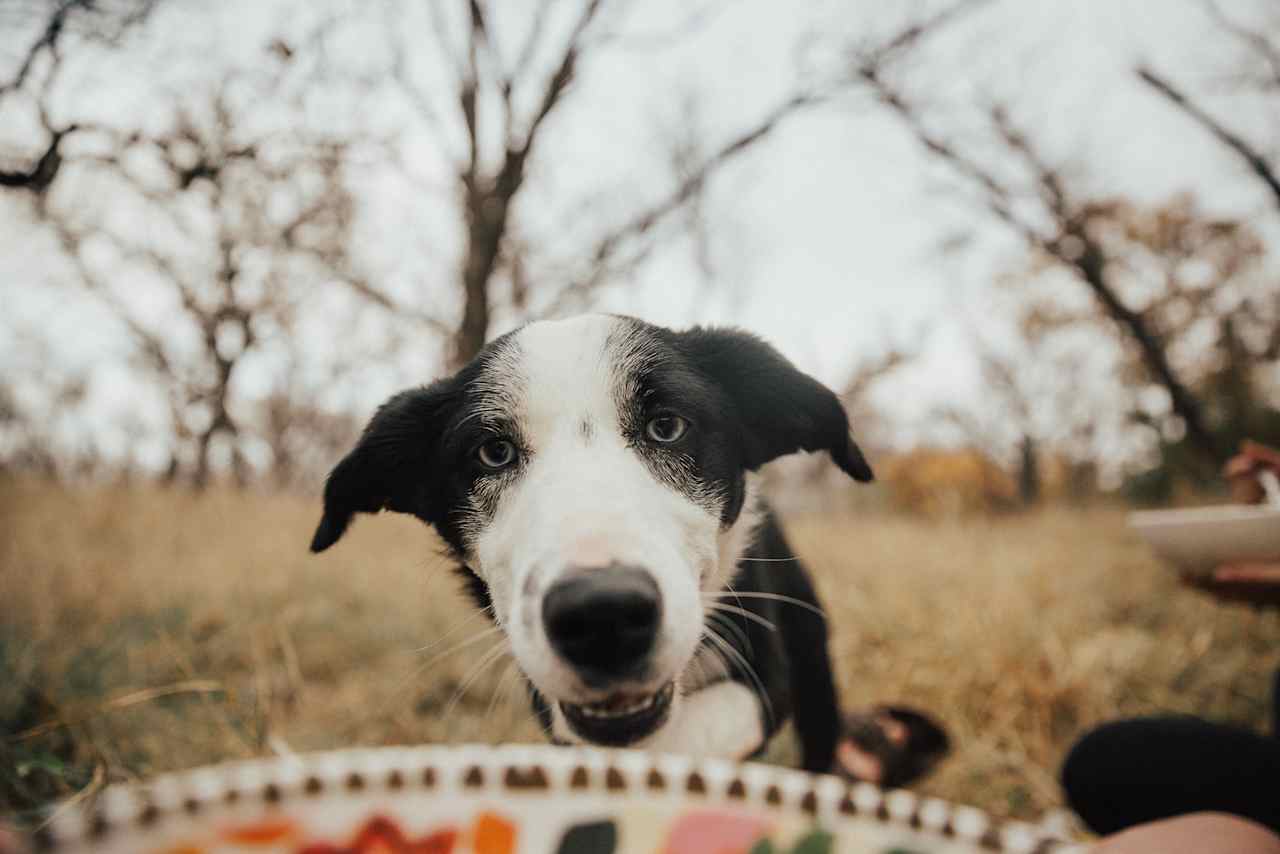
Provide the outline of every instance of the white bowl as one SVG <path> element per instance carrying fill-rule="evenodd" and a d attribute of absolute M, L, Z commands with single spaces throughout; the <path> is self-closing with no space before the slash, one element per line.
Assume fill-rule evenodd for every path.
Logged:
<path fill-rule="evenodd" d="M 1209 507 L 1137 512 L 1130 515 L 1129 523 L 1160 555 L 1178 566 L 1182 571 L 1194 574 L 1207 574 L 1224 562 L 1280 559 L 1280 507 L 1272 506 L 1223 505 Z"/>
<path fill-rule="evenodd" d="M 752 851 L 867 854 L 904 850 L 926 854 L 972 854 L 983 852 L 1083 851 L 1030 825 L 994 821 L 983 812 L 900 791 L 892 792 L 764 765 L 692 760 L 684 757 L 544 746 L 461 746 L 344 751 L 229 764 L 161 777 L 141 786 L 110 786 L 93 805 L 77 804 L 59 812 L 37 841 L 39 848 L 61 852 L 183 852 L 187 854 L 274 854 L 427 851 L 461 854 L 697 854 Z"/>

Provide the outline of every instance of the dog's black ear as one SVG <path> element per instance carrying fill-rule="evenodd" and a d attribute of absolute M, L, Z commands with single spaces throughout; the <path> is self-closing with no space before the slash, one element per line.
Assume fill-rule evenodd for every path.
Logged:
<path fill-rule="evenodd" d="M 743 422 L 743 438 L 745 466 L 753 470 L 775 458 L 797 451 L 827 451 L 836 465 L 858 482 L 869 482 L 875 478 L 870 466 L 852 437 L 846 413 L 836 395 L 819 382 L 800 371 L 770 345 L 751 334 L 733 329 L 695 328 L 680 334 L 681 343 L 699 367 L 729 394 Z"/>
<path fill-rule="evenodd" d="M 310 545 L 311 552 L 320 552 L 332 545 L 343 535 L 355 513 L 375 513 L 385 509 L 417 515 L 427 521 L 432 521 L 430 509 L 431 462 L 452 398 L 452 383 L 446 379 L 430 386 L 401 392 L 379 407 L 355 447 L 333 470 L 326 481 L 323 514 Z"/>

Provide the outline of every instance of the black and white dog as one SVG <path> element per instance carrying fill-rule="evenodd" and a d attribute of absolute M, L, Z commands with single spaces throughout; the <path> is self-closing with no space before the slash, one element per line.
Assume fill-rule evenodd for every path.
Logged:
<path fill-rule="evenodd" d="M 791 553 L 776 522 L 755 495 L 752 472 L 771 460 L 796 451 L 824 451 L 852 479 L 870 482 L 873 473 L 851 437 L 847 417 L 836 396 L 759 339 L 737 330 L 702 328 L 676 332 L 626 317 L 594 315 L 530 324 L 494 341 L 455 376 L 400 393 L 380 407 L 356 446 L 327 479 L 323 514 L 310 548 L 320 552 L 338 541 L 356 512 L 399 511 L 433 525 L 456 556 L 475 599 L 501 627 L 530 686 L 536 711 L 553 740 L 736 758 L 759 752 L 787 717 L 794 716 L 806 770 L 830 771 L 842 721 L 828 654 L 826 626 L 810 578 Z"/>

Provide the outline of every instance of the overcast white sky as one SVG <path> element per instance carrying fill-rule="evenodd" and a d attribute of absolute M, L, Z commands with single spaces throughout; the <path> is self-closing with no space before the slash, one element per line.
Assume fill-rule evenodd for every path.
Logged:
<path fill-rule="evenodd" d="M 745 302 L 736 311 L 724 310 L 721 316 L 767 332 L 793 357 L 831 382 L 839 381 L 853 360 L 889 337 L 909 341 L 926 330 L 934 341 L 925 377 L 933 376 L 930 392 L 954 389 L 970 377 L 953 326 L 958 313 L 982 313 L 982 293 L 992 269 L 1017 258 L 1002 229 L 945 191 L 946 173 L 927 160 L 893 119 L 855 99 L 843 109 L 796 117 L 751 161 L 725 179 L 720 198 L 738 206 L 747 245 Z M 956 113 L 961 128 L 976 98 L 1009 100 L 1019 121 L 1052 153 L 1081 176 L 1081 186 L 1153 200 L 1190 188 L 1214 205 L 1241 212 L 1261 206 L 1243 179 L 1237 187 L 1222 179 L 1241 170 L 1219 146 L 1136 83 L 1131 68 L 1146 60 L 1182 81 L 1201 82 L 1226 60 L 1206 49 L 1223 43 L 1202 37 L 1209 24 L 1197 2 L 1134 0 L 1073 0 L 1069 2 L 1007 2 L 995 4 L 933 51 L 940 64 L 920 72 L 931 106 Z M 685 74 L 705 74 L 727 104 L 768 103 L 787 76 L 787 59 L 751 35 L 803 28 L 787 4 L 736 4 L 670 72 L 673 82 Z M 976 249 L 966 258 L 940 257 L 935 247 L 957 225 L 979 231 Z M 843 17 L 848 35 L 890 3 L 828 5 L 829 20 L 840 20 L 839 8 L 862 7 Z M 666 294 L 658 284 L 644 296 L 647 312 L 663 312 Z M 644 80 L 627 80 L 639 99 L 656 97 Z"/>
<path fill-rule="evenodd" d="M 839 386 L 855 364 L 895 342 L 925 351 L 908 382 L 897 384 L 889 404 L 909 423 L 942 399 L 972 399 L 979 391 L 966 345 L 966 325 L 978 321 L 997 331 L 984 290 L 992 274 L 1017 260 L 1019 251 L 1000 227 L 948 190 L 949 175 L 925 158 L 894 120 L 861 97 L 793 117 L 762 146 L 724 172 L 711 188 L 718 289 L 709 297 L 695 295 L 696 272 L 686 251 L 659 254 L 635 287 L 610 294 L 605 306 L 662 323 L 728 322 L 754 329 L 827 383 Z M 930 47 L 934 61 L 909 81 L 942 122 L 953 112 L 960 131 L 986 99 L 1010 102 L 1015 119 L 1079 176 L 1079 186 L 1152 200 L 1192 189 L 1214 206 L 1246 216 L 1262 208 L 1238 165 L 1203 133 L 1138 86 L 1131 71 L 1142 60 L 1192 86 L 1202 86 L 1227 61 L 1198 0 L 1002 0 Z M 548 208 L 527 213 L 534 232 L 573 219 L 581 199 L 608 192 L 624 207 L 630 190 L 644 198 L 662 142 L 678 128 L 691 97 L 709 139 L 723 139 L 765 112 L 791 89 L 803 45 L 821 54 L 868 33 L 886 31 L 925 3 L 844 2 L 782 3 L 758 0 L 706 4 L 710 11 L 692 36 L 656 50 L 644 34 L 662 34 L 692 6 L 674 1 L 634 4 L 623 31 L 632 35 L 583 64 L 572 96 L 541 138 L 527 202 Z M 144 109 L 157 65 L 130 57 L 158 50 L 199 70 L 210 56 L 259 53 L 277 26 L 289 27 L 296 6 L 251 0 L 213 4 L 168 0 L 150 30 L 151 46 L 97 68 L 89 109 L 109 118 Z M 0 202 L 0 298 L 27 331 L 53 332 L 51 354 L 93 371 L 120 332 L 101 312 L 47 286 L 50 265 L 17 202 Z M 450 230 L 442 226 L 430 234 L 399 234 L 399 247 L 422 248 L 424 275 L 449 276 Z M 0 161 L 6 162 L 24 145 L 24 117 L 0 104 Z M 959 228 L 972 232 L 971 251 L 942 257 L 936 247 Z M 1266 0 L 1220 0 L 1229 14 L 1254 15 Z M 0 55 L 10 56 L 26 39 L 0 32 Z M 424 172 L 444 169 L 439 151 L 421 151 Z M 1230 120 L 1245 131 L 1262 118 L 1235 112 Z M 116 403 L 131 396 L 111 373 Z M 0 342 L 0 354 L 28 346 L 14 339 Z M 159 75 L 185 73 L 176 62 Z M 372 194 L 403 190 L 373 185 Z M 435 50 L 424 33 L 422 51 Z"/>

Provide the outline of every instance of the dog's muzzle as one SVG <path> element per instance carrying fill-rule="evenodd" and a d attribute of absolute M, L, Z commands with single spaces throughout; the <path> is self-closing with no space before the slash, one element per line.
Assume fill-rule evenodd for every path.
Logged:
<path fill-rule="evenodd" d="M 656 730 L 666 719 L 675 690 L 671 681 L 656 689 L 636 689 L 649 678 L 650 664 L 662 621 L 662 598 L 657 584 L 648 571 L 616 564 L 597 569 L 576 569 L 550 586 L 543 599 L 543 626 L 552 649 L 573 670 L 587 689 L 605 696 L 601 701 L 580 704 L 559 702 L 566 720 L 577 734 L 593 743 L 618 746 L 632 743 Z"/>

